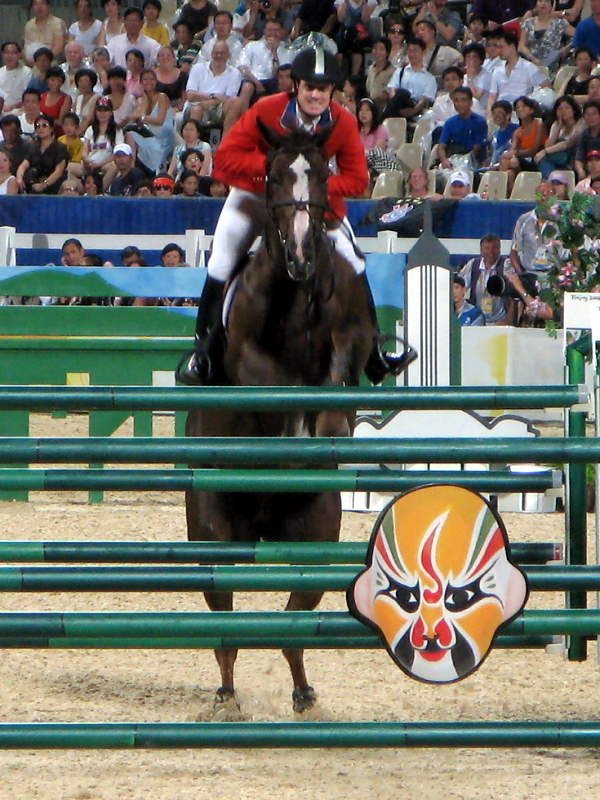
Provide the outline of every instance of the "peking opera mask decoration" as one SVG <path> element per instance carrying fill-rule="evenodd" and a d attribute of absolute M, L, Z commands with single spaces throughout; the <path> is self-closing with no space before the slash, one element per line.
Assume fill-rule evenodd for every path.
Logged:
<path fill-rule="evenodd" d="M 508 537 L 501 518 L 480 494 L 457 486 L 437 485 L 412 490 L 394 499 L 381 514 L 374 528 L 368 552 L 366 569 L 357 576 L 347 593 L 348 606 L 353 615 L 379 632 L 391 657 L 408 676 L 427 683 L 442 684 L 461 680 L 476 670 L 489 653 L 497 631 L 519 614 L 527 601 L 528 589 L 525 575 L 510 561 Z"/>

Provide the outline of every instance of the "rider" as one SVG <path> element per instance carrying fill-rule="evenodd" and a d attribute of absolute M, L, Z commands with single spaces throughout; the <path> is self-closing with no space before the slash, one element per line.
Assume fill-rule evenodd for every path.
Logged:
<path fill-rule="evenodd" d="M 365 272 L 365 261 L 356 244 L 352 230 L 346 216 L 345 196 L 362 196 L 368 184 L 368 173 L 365 155 L 355 118 L 331 98 L 340 77 L 336 58 L 321 48 L 312 48 L 299 53 L 292 65 L 293 92 L 276 94 L 259 100 L 239 120 L 224 139 L 215 153 L 213 177 L 231 186 L 216 226 L 206 282 L 199 302 L 194 351 L 178 368 L 177 377 L 180 382 L 193 385 L 210 383 L 216 374 L 222 338 L 222 313 L 224 286 L 262 229 L 266 212 L 265 199 L 266 166 L 268 145 L 258 128 L 258 120 L 282 134 L 294 126 L 313 131 L 331 122 L 336 124 L 325 146 L 327 156 L 336 160 L 336 172 L 329 177 L 329 201 L 330 209 L 327 234 L 335 249 L 349 261 L 357 273 L 363 276 L 375 330 L 373 349 L 364 371 L 373 383 L 380 383 L 387 374 L 398 375 L 416 355 L 410 347 L 401 355 L 385 353 L 382 349 L 374 304 Z"/>

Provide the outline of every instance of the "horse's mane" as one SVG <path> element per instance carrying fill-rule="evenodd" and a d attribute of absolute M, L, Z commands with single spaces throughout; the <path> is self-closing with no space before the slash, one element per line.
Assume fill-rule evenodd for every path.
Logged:
<path fill-rule="evenodd" d="M 269 151 L 267 157 L 267 170 L 270 169 L 273 159 L 281 153 L 302 154 L 318 152 L 323 156 L 325 162 L 327 157 L 323 150 L 323 146 L 334 126 L 330 124 L 322 129 L 316 134 L 299 127 L 294 126 L 286 133 L 278 136 L 274 145 Z"/>

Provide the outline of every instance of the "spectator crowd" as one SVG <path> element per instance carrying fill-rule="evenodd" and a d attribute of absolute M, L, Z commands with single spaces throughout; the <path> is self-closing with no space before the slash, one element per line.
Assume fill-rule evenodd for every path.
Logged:
<path fill-rule="evenodd" d="M 372 178 L 370 195 L 382 174 L 397 173 L 396 196 L 415 199 L 485 200 L 499 184 L 503 196 L 517 197 L 525 174 L 564 200 L 571 192 L 600 192 L 600 0 L 476 0 L 470 5 L 427 0 L 241 0 L 233 15 L 207 0 L 187 0 L 172 19 L 164 19 L 160 0 L 122 9 L 121 0 L 102 0 L 103 18 L 97 20 L 90 0 L 76 0 L 76 20 L 68 29 L 47 0 L 32 0 L 30 17 L 21 41 L 4 41 L 0 74 L 0 194 L 224 197 L 229 188 L 212 177 L 212 157 L 219 140 L 259 97 L 293 88 L 289 70 L 297 53 L 316 43 L 337 54 L 347 76 L 335 98 L 356 117 Z M 477 272 L 473 266 L 463 268 L 455 286 L 457 308 L 469 313 L 469 325 L 512 319 L 509 304 L 499 318 L 499 302 L 476 296 Z M 527 234 L 537 240 L 519 251 L 515 238 L 506 279 L 535 269 L 529 250 L 539 251 L 539 220 L 527 221 Z M 480 274 L 490 269 L 492 242 L 482 241 Z"/>

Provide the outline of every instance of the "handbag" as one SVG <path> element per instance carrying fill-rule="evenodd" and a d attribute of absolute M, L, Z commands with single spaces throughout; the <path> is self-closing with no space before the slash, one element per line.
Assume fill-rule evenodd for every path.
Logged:
<path fill-rule="evenodd" d="M 122 128 L 124 133 L 131 132 L 136 133 L 145 138 L 152 138 L 155 136 L 146 125 L 140 125 L 136 123 L 131 123 Z"/>

